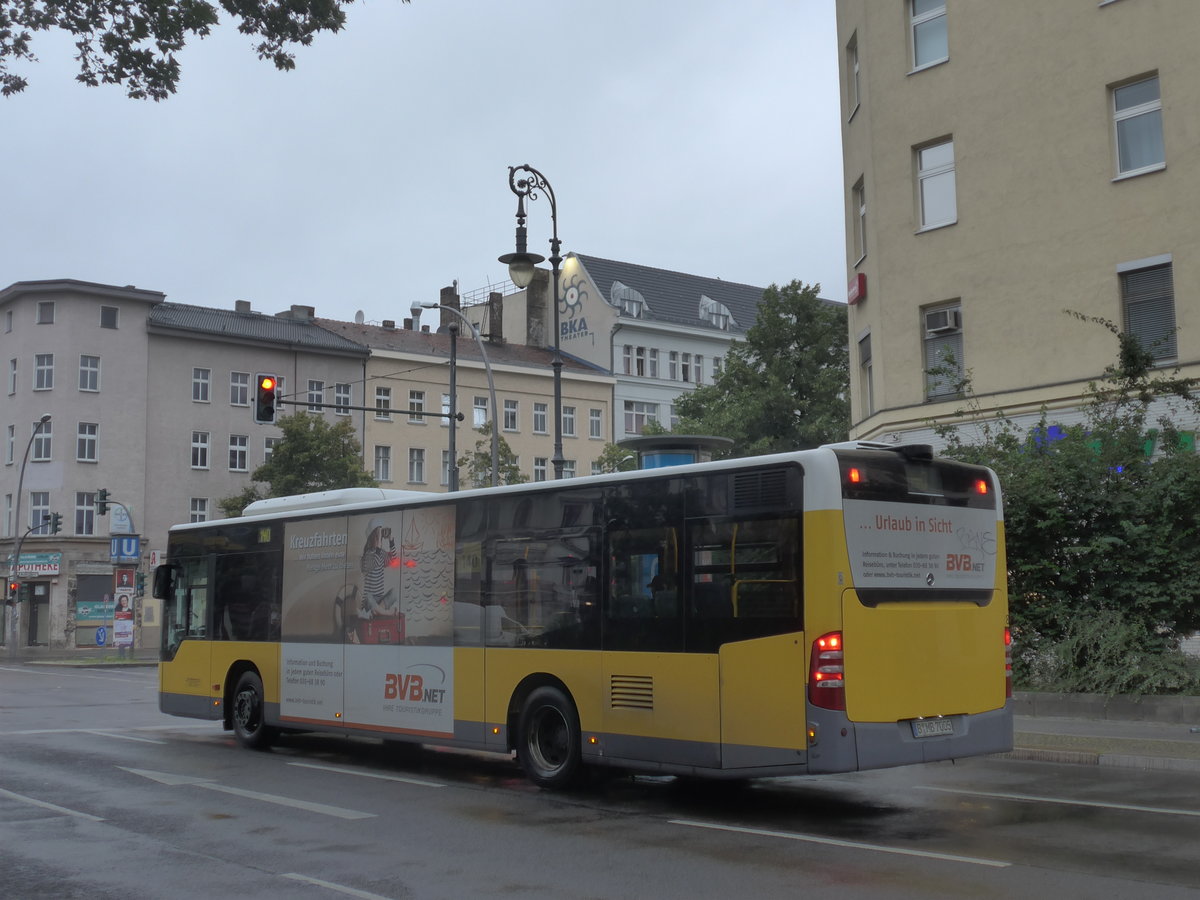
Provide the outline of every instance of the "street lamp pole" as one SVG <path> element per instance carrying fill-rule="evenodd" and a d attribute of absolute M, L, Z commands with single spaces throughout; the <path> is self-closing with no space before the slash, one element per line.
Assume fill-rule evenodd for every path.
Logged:
<path fill-rule="evenodd" d="M 508 265 L 511 280 L 518 288 L 526 288 L 532 282 L 535 266 L 545 258 L 527 250 L 525 199 L 536 200 L 542 191 L 548 199 L 551 210 L 552 229 L 550 262 L 552 269 L 553 341 L 552 361 L 554 400 L 554 442 L 552 463 L 556 480 L 563 477 L 564 462 L 562 439 L 562 372 L 563 362 L 560 349 L 559 294 L 560 266 L 560 242 L 557 230 L 557 211 L 555 194 L 545 176 L 528 164 L 509 167 L 510 188 L 518 198 L 515 252 L 499 256 L 499 261 Z M 524 177 L 517 177 L 519 173 L 526 173 Z"/>
<path fill-rule="evenodd" d="M 23 530 L 20 516 L 24 475 L 32 445 L 44 426 L 50 421 L 51 415 L 47 413 L 42 415 L 34 427 L 24 452 L 19 472 L 14 518 L 16 533 L 14 549 L 9 574 L 9 583 L 16 582 L 19 569 L 20 552 L 25 532 Z M 10 657 L 15 656 L 17 652 L 19 609 L 19 598 L 14 598 L 13 613 L 8 617 L 10 625 L 8 639 Z"/>
<path fill-rule="evenodd" d="M 454 307 L 437 303 L 428 303 L 414 303 L 411 308 L 438 309 L 449 311 L 458 317 L 467 327 L 478 345 L 484 365 L 487 379 L 492 413 L 491 432 L 491 486 L 498 486 L 499 440 L 495 389 L 492 370 L 485 346 L 478 329 L 460 310 Z M 450 447 L 451 451 L 451 483 L 450 490 L 457 490 L 458 473 L 456 461 L 453 456 L 455 446 L 454 437 L 456 406 L 456 358 L 453 354 L 455 346 L 455 338 L 452 331 L 451 397 Z"/>

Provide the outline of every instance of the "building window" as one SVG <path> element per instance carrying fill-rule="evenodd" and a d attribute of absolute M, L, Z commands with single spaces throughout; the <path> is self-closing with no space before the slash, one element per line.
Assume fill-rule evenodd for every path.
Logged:
<path fill-rule="evenodd" d="M 76 459 L 80 462 L 96 462 L 98 458 L 98 424 L 80 422 L 78 426 L 77 439 L 77 452 Z"/>
<path fill-rule="evenodd" d="M 228 456 L 228 467 L 230 471 L 248 471 L 248 435 L 231 434 L 229 439 Z"/>
<path fill-rule="evenodd" d="M 424 420 L 425 392 L 421 390 L 410 390 L 408 395 L 409 399 L 409 415 L 408 422 L 415 424 L 425 424 Z"/>
<path fill-rule="evenodd" d="M 189 522 L 203 522 L 208 521 L 208 504 L 209 502 L 207 498 L 190 498 Z"/>
<path fill-rule="evenodd" d="M 659 378 L 659 351 L 655 348 L 650 348 L 648 356 L 648 368 L 647 375 L 651 378 Z"/>
<path fill-rule="evenodd" d="M 100 357 L 81 354 L 80 358 L 79 381 L 79 390 L 94 392 L 99 390 L 100 366 Z"/>
<path fill-rule="evenodd" d="M 269 462 L 276 448 L 281 440 L 279 437 L 266 437 L 264 441 L 264 463 Z"/>
<path fill-rule="evenodd" d="M 562 406 L 562 435 L 573 437 L 576 435 L 576 408 L 573 406 Z"/>
<path fill-rule="evenodd" d="M 948 42 L 945 0 L 910 0 L 910 13 L 913 68 L 918 69 L 948 60 Z"/>
<path fill-rule="evenodd" d="M 861 177 L 852 189 L 852 194 L 853 250 L 856 261 L 855 265 L 862 261 L 867 252 L 866 229 L 866 217 L 865 180 Z"/>
<path fill-rule="evenodd" d="M 603 439 L 603 409 L 593 408 L 589 410 L 589 438 L 594 439 Z"/>
<path fill-rule="evenodd" d="M 411 483 L 424 483 L 425 479 L 424 464 L 425 466 L 425 450 L 421 448 L 409 448 L 409 476 L 408 481 Z"/>
<path fill-rule="evenodd" d="M 37 324 L 52 324 L 55 320 L 55 303 L 52 301 L 40 301 L 37 305 Z"/>
<path fill-rule="evenodd" d="M 51 534 L 51 524 L 50 497 L 49 492 L 39 491 L 30 492 L 30 517 L 28 525 L 31 530 L 30 534 L 43 536 Z"/>
<path fill-rule="evenodd" d="M 191 469 L 209 469 L 209 432 L 192 431 L 191 444 Z"/>
<path fill-rule="evenodd" d="M 488 421 L 488 398 L 485 396 L 475 396 L 473 400 L 473 425 L 476 429 L 482 427 Z"/>
<path fill-rule="evenodd" d="M 74 521 L 74 534 L 78 536 L 89 536 L 95 534 L 95 492 L 75 492 Z"/>
<path fill-rule="evenodd" d="M 576 460 L 564 459 L 563 461 L 562 476 L 564 479 L 576 477 Z"/>
<path fill-rule="evenodd" d="M 323 410 L 324 396 L 324 392 L 325 386 L 323 381 L 308 379 L 307 400 L 308 404 L 307 411 L 319 413 Z"/>
<path fill-rule="evenodd" d="M 193 402 L 198 402 L 209 403 L 210 393 L 211 370 L 206 368 L 193 368 L 192 381 L 192 398 Z"/>
<path fill-rule="evenodd" d="M 957 396 L 960 390 L 964 371 L 962 319 L 960 304 L 953 304 L 922 310 L 926 391 L 926 397 L 931 400 Z"/>
<path fill-rule="evenodd" d="M 955 223 L 957 219 L 954 151 L 953 140 L 917 149 L 918 188 L 920 211 L 920 225 L 922 229 L 931 229 Z"/>
<path fill-rule="evenodd" d="M 1165 164 L 1165 153 L 1162 126 L 1162 112 L 1159 79 L 1158 75 L 1112 89 L 1118 168 L 1119 176 L 1134 175 L 1163 168 Z"/>
<path fill-rule="evenodd" d="M 642 434 L 647 423 L 658 420 L 659 405 L 654 403 L 626 400 L 624 404 L 624 429 L 626 434 Z"/>
<path fill-rule="evenodd" d="M 6 427 L 5 450 L 5 462 L 10 465 L 14 463 L 15 441 L 15 425 L 11 424 Z"/>
<path fill-rule="evenodd" d="M 250 394 L 250 374 L 242 372 L 231 372 L 230 379 L 230 404 L 236 406 L 248 406 Z"/>
<path fill-rule="evenodd" d="M 546 434 L 548 426 L 548 405 L 545 403 L 535 402 L 533 406 L 533 415 L 532 428 L 534 433 L 539 434 Z"/>
<path fill-rule="evenodd" d="M 33 441 L 31 460 L 36 461 L 50 461 L 52 457 L 52 435 L 53 423 L 48 421 L 40 426 L 34 425 L 36 430 Z"/>
<path fill-rule="evenodd" d="M 602 464 L 598 461 L 592 461 L 591 464 L 591 474 L 596 475 L 603 474 L 603 468 Z"/>
<path fill-rule="evenodd" d="M 450 394 L 444 392 L 441 396 L 441 425 L 449 428 L 451 411 Z"/>
<path fill-rule="evenodd" d="M 687 382 L 692 382 L 693 369 L 692 358 L 691 354 L 685 352 L 681 354 L 681 363 L 680 372 L 682 381 Z"/>
<path fill-rule="evenodd" d="M 349 415 L 351 411 L 349 407 L 352 405 L 352 385 L 348 383 L 335 383 L 334 394 L 335 415 Z"/>
<path fill-rule="evenodd" d="M 623 345 L 623 374 L 633 374 L 633 349 L 632 345 Z"/>
<path fill-rule="evenodd" d="M 450 478 L 451 456 L 449 450 L 441 450 L 441 469 L 440 484 L 444 486 L 448 486 L 450 482 Z"/>
<path fill-rule="evenodd" d="M 1137 267 L 1137 262 L 1119 269 L 1119 274 L 1125 332 L 1136 337 L 1141 346 L 1158 362 L 1176 360 L 1177 350 L 1173 284 L 1173 266 L 1171 262 L 1157 265 Z"/>
<path fill-rule="evenodd" d="M 53 388 L 54 376 L 54 359 L 53 354 L 35 354 L 35 369 L 34 390 L 49 390 Z"/>
<path fill-rule="evenodd" d="M 118 328 L 119 314 L 119 310 L 117 307 L 105 306 L 100 306 L 100 327 L 114 329 Z"/>
<path fill-rule="evenodd" d="M 18 360 L 14 358 L 10 359 L 8 385 L 8 394 L 11 395 L 15 394 L 17 384 Z"/>
<path fill-rule="evenodd" d="M 503 419 L 503 430 L 517 432 L 519 420 L 519 402 L 514 399 L 506 399 L 504 402 Z"/>
<path fill-rule="evenodd" d="M 847 106 L 848 114 L 847 119 L 852 118 L 859 105 L 860 99 L 860 65 L 857 33 L 855 32 L 851 37 L 846 47 Z"/>
<path fill-rule="evenodd" d="M 533 474 L 535 482 L 543 482 L 547 480 L 547 468 L 548 460 L 544 457 L 535 457 L 533 463 Z"/>
<path fill-rule="evenodd" d="M 637 347 L 635 351 L 635 374 L 644 377 L 646 374 L 646 348 L 642 347 Z"/>
<path fill-rule="evenodd" d="M 390 446 L 376 445 L 374 452 L 374 476 L 377 481 L 382 482 L 389 482 L 392 480 L 391 475 L 391 450 Z"/>
<path fill-rule="evenodd" d="M 668 379 L 672 381 L 678 380 L 679 356 L 677 351 L 669 351 L 668 358 Z"/>
<path fill-rule="evenodd" d="M 870 333 L 858 340 L 859 358 L 861 405 L 861 412 L 864 419 L 872 415 L 874 411 L 872 354 Z"/>
<path fill-rule="evenodd" d="M 377 387 L 375 393 L 375 405 L 376 409 L 375 416 L 377 420 L 391 420 L 391 389 L 386 387 Z"/>

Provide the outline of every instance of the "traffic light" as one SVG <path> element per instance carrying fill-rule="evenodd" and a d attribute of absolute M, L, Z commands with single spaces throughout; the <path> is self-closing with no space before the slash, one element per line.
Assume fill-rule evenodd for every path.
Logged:
<path fill-rule="evenodd" d="M 99 489 L 96 493 L 96 497 L 95 502 L 97 515 L 103 516 L 108 513 L 108 502 L 109 492 L 105 489 Z"/>
<path fill-rule="evenodd" d="M 63 518 L 61 513 L 54 512 L 51 516 L 51 533 L 56 534 L 60 533 L 62 529 L 62 522 Z"/>
<path fill-rule="evenodd" d="M 261 374 L 256 375 L 256 391 L 254 420 L 256 423 L 273 424 L 276 418 L 276 408 L 278 379 L 272 374 Z"/>
<path fill-rule="evenodd" d="M 5 602 L 9 605 L 15 605 L 18 601 L 20 583 L 16 581 L 10 581 L 6 583 L 6 593 Z"/>

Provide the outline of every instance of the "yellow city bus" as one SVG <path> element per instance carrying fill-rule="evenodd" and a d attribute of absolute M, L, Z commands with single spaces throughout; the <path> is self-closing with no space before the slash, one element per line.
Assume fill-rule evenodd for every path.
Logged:
<path fill-rule="evenodd" d="M 506 753 L 514 753 L 530 779 L 542 787 L 566 787 L 588 766 L 730 778 L 845 772 L 1001 752 L 1012 746 L 1011 682 L 1000 487 L 989 469 L 933 457 L 929 446 L 846 443 L 793 453 L 443 494 L 360 488 L 259 501 L 238 518 L 173 527 L 164 564 L 155 572 L 155 595 L 165 600 L 159 707 L 167 713 L 222 721 L 244 747 L 264 748 L 282 732 L 321 731 Z"/>

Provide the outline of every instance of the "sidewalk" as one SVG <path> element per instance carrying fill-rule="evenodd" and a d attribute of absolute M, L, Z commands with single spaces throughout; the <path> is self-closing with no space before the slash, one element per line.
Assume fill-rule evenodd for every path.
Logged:
<path fill-rule="evenodd" d="M 1015 719 L 1014 749 L 1007 758 L 1063 763 L 1131 768 L 1200 772 L 1200 697 L 1146 697 L 1137 699 L 1088 695 L 1043 694 L 1019 692 L 1014 698 Z"/>

